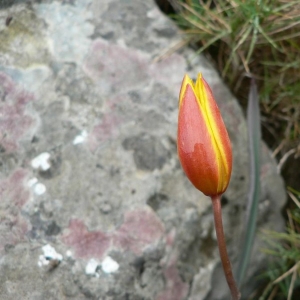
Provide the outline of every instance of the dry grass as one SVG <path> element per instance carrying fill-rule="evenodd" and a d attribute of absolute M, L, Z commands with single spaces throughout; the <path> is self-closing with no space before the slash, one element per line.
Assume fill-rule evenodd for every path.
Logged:
<path fill-rule="evenodd" d="M 242 106 L 246 104 L 249 85 L 249 77 L 255 77 L 258 84 L 261 104 L 263 131 L 264 137 L 279 158 L 292 149 L 291 155 L 295 156 L 299 155 L 300 131 L 300 21 L 300 1 L 278 0 L 270 1 L 254 0 L 210 0 L 206 1 L 198 0 L 174 0 L 170 1 L 177 12 L 175 19 L 184 32 L 184 36 L 190 43 L 198 48 L 198 52 L 204 52 L 211 57 L 220 73 L 233 92 L 241 102 Z"/>
<path fill-rule="evenodd" d="M 259 299 L 260 300 L 285 299 L 290 300 L 295 299 L 299 299 L 300 277 L 300 201 L 299 203 L 300 193 L 292 189 L 291 188 L 288 192 L 294 204 L 294 208 L 291 210 L 287 210 L 287 233 L 281 233 L 270 231 L 264 232 L 264 236 L 268 246 L 268 249 L 264 249 L 264 252 L 269 255 L 274 257 L 273 263 L 269 267 L 264 276 L 268 278 L 270 283 L 267 285 Z"/>

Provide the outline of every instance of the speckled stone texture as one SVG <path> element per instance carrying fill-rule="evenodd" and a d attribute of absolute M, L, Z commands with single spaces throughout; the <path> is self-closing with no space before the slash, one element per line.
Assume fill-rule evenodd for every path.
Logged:
<path fill-rule="evenodd" d="M 187 48 L 171 54 L 166 51 L 180 42 L 181 37 L 175 24 L 160 12 L 153 1 L 133 0 L 88 0 L 50 1 L 4 1 L 0 7 L 0 278 L 0 299 L 29 299 L 174 300 L 228 299 L 228 291 L 220 265 L 214 230 L 210 200 L 194 189 L 185 177 L 179 164 L 176 152 L 177 109 L 178 95 L 183 76 L 187 71 L 193 78 L 200 70 L 212 88 L 227 126 L 233 147 L 234 162 L 232 180 L 223 200 L 224 225 L 231 259 L 235 264 L 240 248 L 240 236 L 244 218 L 248 183 L 248 162 L 246 124 L 241 109 L 208 61 Z M 285 201 L 283 183 L 267 148 L 262 144 L 263 162 L 261 172 L 262 195 L 259 210 L 259 228 L 281 229 L 283 225 L 280 210 Z M 265 257 L 260 251 L 261 241 L 257 239 L 244 294 L 250 293 L 255 284 L 254 275 L 262 268 Z"/>

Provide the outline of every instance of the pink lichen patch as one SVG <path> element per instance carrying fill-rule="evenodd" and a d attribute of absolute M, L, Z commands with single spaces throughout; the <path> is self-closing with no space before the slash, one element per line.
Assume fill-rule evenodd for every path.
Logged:
<path fill-rule="evenodd" d="M 74 249 L 75 257 L 80 258 L 97 258 L 101 259 L 110 247 L 111 243 L 111 237 L 107 234 L 101 231 L 88 231 L 84 223 L 80 220 L 71 220 L 68 229 L 69 232 L 62 237 L 63 242 Z"/>
<path fill-rule="evenodd" d="M 19 215 L 19 214 L 15 212 L 11 212 L 10 214 L 4 216 L 3 213 L 0 217 L 0 252 L 2 252 L 6 244 L 7 245 L 15 245 L 20 242 L 25 240 L 25 237 L 27 233 L 31 228 L 26 220 Z"/>
<path fill-rule="evenodd" d="M 176 234 L 176 229 L 174 228 L 167 234 L 166 239 L 166 245 L 169 247 L 173 247 L 175 242 Z"/>
<path fill-rule="evenodd" d="M 148 64 L 148 76 L 153 80 L 167 87 L 172 94 L 177 98 L 178 97 L 177 92 L 180 88 L 182 82 L 178 74 L 182 74 L 186 73 L 186 62 L 182 55 L 179 55 L 175 53 L 162 59 L 155 63 L 150 61 Z"/>
<path fill-rule="evenodd" d="M 22 169 L 18 169 L 8 178 L 0 181 L 0 251 L 2 251 L 6 244 L 14 245 L 20 241 L 24 240 L 26 233 L 30 230 L 30 226 L 26 220 L 22 216 L 20 212 L 22 207 L 30 198 L 30 193 L 26 185 L 27 179 L 27 172 Z"/>
<path fill-rule="evenodd" d="M 106 141 L 115 137 L 118 132 L 118 127 L 120 123 L 120 120 L 116 117 L 114 113 L 109 113 L 105 115 L 104 115 L 100 121 L 100 123 L 96 125 L 93 129 L 91 133 L 88 137 L 88 142 L 89 148 L 93 153 L 97 148 L 97 147 L 104 143 Z"/>
<path fill-rule="evenodd" d="M 27 171 L 23 169 L 18 169 L 8 178 L 0 181 L 0 205 L 11 206 L 11 205 L 15 207 L 21 208 L 30 198 L 30 192 L 26 184 L 28 178 Z"/>
<path fill-rule="evenodd" d="M 18 147 L 19 140 L 22 139 L 31 128 L 34 123 L 34 119 L 30 115 L 26 113 L 26 104 L 33 100 L 33 95 L 21 89 L 4 73 L 0 73 L 0 144 L 7 152 L 11 152 L 15 151 Z"/>
<path fill-rule="evenodd" d="M 156 243 L 163 237 L 164 233 L 164 227 L 162 223 L 155 213 L 150 209 L 140 209 L 128 212 L 124 215 L 124 222 L 119 229 L 115 232 L 114 237 L 114 244 L 115 248 L 121 248 L 125 250 L 130 250 L 136 254 L 141 254 L 145 248 Z"/>
<path fill-rule="evenodd" d="M 189 288 L 188 284 L 183 282 L 180 277 L 178 270 L 174 264 L 173 264 L 169 266 L 164 270 L 164 275 L 166 283 L 166 289 L 160 293 L 159 294 L 156 298 L 156 300 L 180 300 L 184 299 L 187 295 Z"/>
<path fill-rule="evenodd" d="M 148 58 L 136 50 L 124 48 L 117 45 L 112 45 L 101 39 L 97 39 L 93 43 L 84 66 L 85 72 L 96 82 L 98 87 L 101 88 L 102 94 L 111 94 L 130 89 L 148 78 L 147 71 L 149 63 Z"/>
<path fill-rule="evenodd" d="M 125 213 L 124 222 L 119 229 L 111 233 L 106 233 L 99 230 L 97 231 L 89 231 L 84 223 L 80 220 L 72 220 L 69 225 L 67 233 L 62 236 L 62 240 L 65 244 L 74 249 L 75 258 L 96 258 L 101 259 L 110 250 L 114 249 L 118 251 L 131 251 L 137 254 L 141 254 L 148 246 L 155 245 L 162 237 L 164 233 L 164 226 L 152 210 L 148 209 L 140 209 Z"/>

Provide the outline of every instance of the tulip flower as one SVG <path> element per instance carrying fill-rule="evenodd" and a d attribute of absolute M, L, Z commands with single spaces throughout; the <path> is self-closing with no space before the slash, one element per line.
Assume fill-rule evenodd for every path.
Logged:
<path fill-rule="evenodd" d="M 219 110 L 213 96 L 211 89 L 200 73 L 195 83 L 186 74 L 183 80 L 180 93 L 179 100 L 178 133 L 177 141 L 178 155 L 183 169 L 189 179 L 195 187 L 206 195 L 211 197 L 213 206 L 215 225 L 219 251 L 226 279 L 232 295 L 232 299 L 236 300 L 240 300 L 240 294 L 238 290 L 233 276 L 230 262 L 228 257 L 223 229 L 221 207 L 221 196 L 227 188 L 230 179 L 232 167 L 232 153 L 231 146 L 228 134 Z"/>
<path fill-rule="evenodd" d="M 232 154 L 230 142 L 228 134 L 220 113 L 209 86 L 200 73 L 195 84 L 187 75 L 184 77 L 180 93 L 179 106 L 178 133 L 178 154 L 183 168 L 187 176 L 196 188 L 208 196 L 213 196 L 221 194 L 225 191 L 228 185 L 230 178 L 232 166 Z"/>

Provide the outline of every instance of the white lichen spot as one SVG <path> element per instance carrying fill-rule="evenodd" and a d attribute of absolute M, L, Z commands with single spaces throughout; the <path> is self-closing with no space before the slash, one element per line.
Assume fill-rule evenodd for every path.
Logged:
<path fill-rule="evenodd" d="M 81 132 L 81 134 L 76 136 L 73 141 L 73 145 L 76 145 L 82 143 L 86 140 L 87 134 L 87 130 L 86 132 L 85 130 Z"/>
<path fill-rule="evenodd" d="M 35 169 L 41 169 L 43 171 L 48 171 L 46 170 L 50 169 L 51 165 L 49 161 L 50 157 L 50 154 L 47 152 L 43 152 L 45 153 L 42 153 L 36 157 L 31 161 L 31 166 Z"/>
<path fill-rule="evenodd" d="M 28 187 L 32 189 L 35 194 L 39 196 L 45 193 L 46 191 L 46 186 L 43 184 L 38 182 L 38 179 L 35 177 L 31 179 L 27 182 Z"/>
<path fill-rule="evenodd" d="M 68 258 L 72 258 L 73 256 L 73 254 L 71 250 L 67 250 L 66 253 L 66 255 Z"/>
<path fill-rule="evenodd" d="M 34 193 L 37 195 L 41 195 L 45 193 L 46 192 L 46 188 L 44 184 L 40 183 L 36 183 L 38 184 L 35 184 L 34 189 Z"/>
<path fill-rule="evenodd" d="M 99 263 L 98 261 L 94 259 L 90 259 L 87 264 L 85 269 L 85 273 L 88 275 L 95 276 L 95 277 L 99 277 L 99 273 L 97 271 L 98 265 L 99 267 Z"/>
<path fill-rule="evenodd" d="M 38 181 L 39 180 L 35 177 L 31 179 L 27 182 L 28 187 L 30 187 L 30 188 L 34 186 Z"/>
<path fill-rule="evenodd" d="M 102 267 L 103 272 L 108 274 L 116 272 L 119 268 L 119 264 L 109 256 L 108 256 L 102 261 L 101 265 L 101 269 Z"/>
<path fill-rule="evenodd" d="M 42 267 L 43 266 L 47 266 L 54 262 L 55 262 L 58 264 L 62 261 L 63 257 L 62 255 L 56 252 L 55 248 L 54 248 L 50 245 L 48 244 L 42 247 L 43 255 L 40 255 L 39 257 L 38 266 Z"/>

